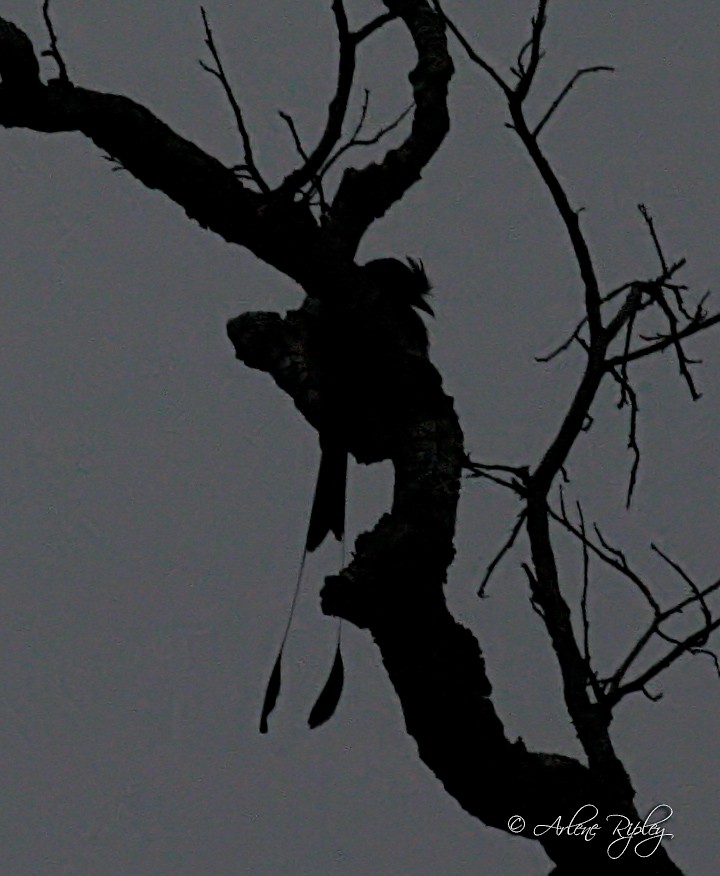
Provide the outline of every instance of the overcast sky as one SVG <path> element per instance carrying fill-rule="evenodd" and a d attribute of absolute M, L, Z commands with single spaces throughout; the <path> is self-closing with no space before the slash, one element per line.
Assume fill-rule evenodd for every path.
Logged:
<path fill-rule="evenodd" d="M 237 364 L 223 326 L 242 310 L 287 310 L 303 300 L 291 281 L 188 221 L 179 207 L 111 166 L 82 136 L 2 131 L 0 153 L 1 252 L 0 389 L 2 527 L 0 860 L 3 872 L 21 876 L 197 876 L 312 876 L 536 875 L 550 869 L 540 848 L 484 827 L 460 809 L 419 760 L 368 634 L 345 628 L 346 690 L 331 723 L 311 733 L 304 722 L 331 663 L 336 624 L 320 614 L 317 597 L 323 575 L 336 570 L 342 557 L 334 544 L 313 556 L 289 647 L 282 698 L 266 737 L 256 731 L 263 690 L 283 629 L 303 543 L 318 457 L 316 435 L 268 377 Z M 543 366 L 533 360 L 564 338 L 582 314 L 580 287 L 562 230 L 543 188 L 509 129 L 499 95 L 456 53 L 451 135 L 419 185 L 365 237 L 360 258 L 408 254 L 422 258 L 435 285 L 433 354 L 461 416 L 469 450 L 483 462 L 532 464 L 552 436 L 577 378 L 577 353 Z M 585 79 L 545 131 L 545 145 L 583 218 L 605 288 L 657 274 L 656 257 L 635 205 L 648 204 L 670 258 L 688 257 L 683 279 L 699 294 L 718 286 L 720 189 L 717 51 L 720 15 L 714 0 L 557 0 L 551 4 L 545 59 L 532 107 L 537 119 L 577 67 L 609 63 L 618 72 Z M 693 404 L 670 355 L 635 370 L 643 459 L 633 510 L 622 507 L 628 472 L 627 417 L 607 390 L 594 407 L 595 424 L 572 453 L 569 492 L 668 600 L 685 595 L 681 583 L 650 555 L 653 540 L 705 585 L 718 577 L 720 374 L 717 337 L 709 335 L 688 345 L 705 363 L 695 374 L 704 398 Z M 79 85 L 129 95 L 229 165 L 240 161 L 239 143 L 217 83 L 196 65 L 204 50 L 199 10 L 193 1 L 54 0 L 53 11 L 70 76 Z M 507 731 L 537 750 L 579 754 L 559 697 L 557 671 L 519 570 L 526 546 L 504 562 L 482 604 L 474 596 L 484 569 L 513 523 L 516 505 L 494 488 L 472 481 L 464 492 L 448 598 L 455 613 L 479 635 Z M 673 806 L 671 855 L 689 875 L 712 876 L 720 853 L 716 739 L 720 685 L 709 659 L 682 660 L 653 690 L 665 692 L 657 705 L 639 696 L 618 708 L 615 737 L 645 812 L 658 802 Z M 308 144 L 318 135 L 333 87 L 335 58 L 330 0 L 268 0 L 260 5 L 205 2 L 255 140 L 258 163 L 273 182 L 296 160 L 278 110 L 290 111 Z M 351 116 L 357 118 L 362 87 L 371 88 L 370 125 L 384 125 L 408 105 L 412 52 L 406 32 L 396 23 L 371 40 L 363 51 Z M 597 568 L 590 599 L 597 662 L 609 669 L 648 621 L 635 592 Z M 534 2 L 447 2 L 447 10 L 503 71 L 526 37 Z M 363 468 L 352 471 L 348 512 L 351 537 L 369 526 L 389 503 L 390 473 Z M 45 48 L 39 2 L 6 0 L 0 10 Z M 579 591 L 581 557 L 564 541 L 562 566 L 569 595 Z M 359 24 L 383 10 L 374 0 L 346 0 L 351 19 Z"/>

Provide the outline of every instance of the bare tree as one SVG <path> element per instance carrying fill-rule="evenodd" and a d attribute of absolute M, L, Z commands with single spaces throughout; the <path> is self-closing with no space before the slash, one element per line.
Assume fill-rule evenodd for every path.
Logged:
<path fill-rule="evenodd" d="M 402 707 L 408 733 L 415 739 L 421 758 L 464 809 L 487 825 L 539 842 L 556 867 L 552 872 L 679 873 L 656 832 L 627 838 L 638 854 L 608 855 L 608 842 L 591 841 L 594 821 L 610 836 L 605 816 L 612 813 L 620 826 L 642 824 L 631 779 L 614 748 L 610 729 L 615 706 L 628 695 L 641 691 L 684 654 L 703 652 L 720 619 L 708 602 L 720 583 L 696 584 L 677 562 L 655 548 L 687 588 L 687 596 L 664 606 L 621 551 L 585 520 L 581 504 L 569 510 L 561 492 L 565 468 L 578 436 L 591 425 L 591 408 L 603 383 L 612 380 L 629 415 L 628 441 L 635 458 L 626 494 L 630 503 L 640 458 L 636 432 L 637 400 L 631 373 L 638 361 L 669 350 L 693 399 L 698 395 L 685 342 L 720 320 L 706 311 L 704 299 L 692 306 L 678 277 L 685 261 L 667 259 L 649 210 L 639 207 L 659 260 L 654 276 L 630 278 L 617 289 L 602 290 L 580 216 L 542 148 L 540 135 L 579 78 L 607 67 L 579 69 L 539 119 L 529 121 L 526 106 L 543 54 L 547 0 L 539 1 L 528 38 L 509 77 L 495 69 L 434 0 L 384 0 L 385 13 L 353 31 L 341 0 L 332 0 L 339 47 L 337 84 L 322 135 L 312 149 L 303 145 L 291 116 L 284 116 L 299 155 L 298 166 L 278 184 L 264 179 L 255 160 L 252 139 L 203 10 L 206 42 L 212 61 L 202 65 L 220 81 L 234 114 L 244 153 L 242 164 L 229 168 L 175 132 L 144 107 L 126 97 L 89 90 L 71 82 L 45 0 L 43 11 L 59 76 L 43 83 L 34 48 L 23 31 L 0 18 L 0 124 L 43 132 L 79 131 L 114 163 L 179 204 L 193 221 L 249 251 L 295 281 L 306 296 L 300 308 L 285 314 L 249 312 L 230 320 L 227 331 L 239 360 L 269 374 L 320 434 L 324 452 L 332 442 L 364 464 L 390 460 L 396 474 L 392 508 L 356 541 L 352 562 L 324 582 L 322 610 L 371 632 Z M 388 259 L 358 266 L 355 259 L 362 236 L 416 183 L 441 146 L 449 128 L 447 93 L 454 69 L 445 35 L 449 27 L 466 57 L 500 90 L 507 104 L 511 125 L 551 197 L 573 251 L 584 302 L 584 316 L 550 358 L 577 344 L 586 356 L 575 392 L 557 432 L 535 464 L 521 467 L 470 460 L 453 404 L 430 357 L 416 297 L 401 294 L 400 286 L 423 267 Z M 523 564 L 531 601 L 545 628 L 560 668 L 565 706 L 587 759 L 584 763 L 562 754 L 531 751 L 508 736 L 495 708 L 479 642 L 448 610 L 442 589 L 453 557 L 456 511 L 463 471 L 502 485 L 519 499 L 520 509 L 509 539 L 487 571 L 483 591 L 497 563 L 526 536 L 530 554 Z M 348 135 L 346 121 L 358 52 L 366 40 L 391 22 L 401 23 L 416 48 L 418 62 L 409 75 L 413 93 L 410 131 L 376 163 L 347 165 L 358 148 L 399 130 L 400 118 L 371 137 L 364 130 L 367 96 L 359 123 Z M 648 624 L 610 673 L 600 673 L 590 652 L 587 599 L 593 558 L 628 579 L 648 604 Z M 558 570 L 554 533 L 570 532 L 580 544 L 583 560 L 582 604 L 572 608 Z M 697 627 L 679 636 L 669 624 L 689 607 L 700 611 Z M 576 829 L 536 830 L 551 814 Z M 333 519 L 307 544 L 312 549 L 328 528 L 340 536 L 343 523 Z M 264 717 L 269 713 L 280 677 L 276 673 Z M 345 165 L 333 192 L 330 170 Z"/>

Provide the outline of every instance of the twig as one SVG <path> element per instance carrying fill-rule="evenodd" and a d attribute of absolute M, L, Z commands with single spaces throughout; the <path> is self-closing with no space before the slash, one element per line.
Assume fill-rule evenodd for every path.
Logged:
<path fill-rule="evenodd" d="M 528 470 L 527 466 L 511 466 L 496 464 L 485 464 L 473 461 L 468 456 L 463 463 L 463 467 L 473 472 L 475 476 L 480 476 L 485 471 L 500 471 L 515 475 L 523 482 L 528 476 Z"/>
<path fill-rule="evenodd" d="M 319 173 L 341 136 L 355 72 L 357 38 L 350 31 L 346 12 L 342 0 L 333 0 L 332 7 L 336 25 L 339 45 L 338 78 L 335 93 L 329 105 L 326 125 L 320 140 L 314 150 L 306 158 L 303 165 L 290 173 L 279 186 L 278 192 L 295 192 L 301 190 L 307 183 L 316 181 Z"/>
<path fill-rule="evenodd" d="M 664 612 L 663 620 L 676 613 L 681 613 L 687 606 L 691 605 L 700 599 L 705 599 L 711 594 L 720 590 L 720 578 L 712 584 L 699 591 L 699 596 L 693 595 L 689 596 L 675 604 L 672 608 Z"/>
<path fill-rule="evenodd" d="M 219 80 L 234 113 L 236 124 L 242 140 L 243 146 L 244 165 L 252 179 L 263 193 L 268 193 L 270 188 L 261 175 L 254 161 L 252 146 L 249 134 L 245 124 L 241 108 L 231 88 L 214 41 L 213 33 L 205 9 L 201 6 L 201 12 L 206 38 L 205 42 L 217 67 L 213 68 L 201 61 L 199 61 L 201 67 Z"/>
<path fill-rule="evenodd" d="M 384 156 L 359 168 L 349 168 L 344 172 L 337 188 L 325 226 L 328 233 L 334 236 L 336 249 L 352 257 L 369 225 L 387 212 L 422 175 L 423 171 L 440 147 L 450 127 L 450 120 L 447 99 L 449 82 L 454 72 L 454 66 L 447 46 L 446 29 L 441 18 L 427 4 L 400 1 L 386 4 L 397 12 L 413 43 L 417 54 L 417 62 L 408 76 L 412 89 L 414 104 L 412 125 L 400 144 L 387 150 Z M 337 136 L 320 158 L 318 166 L 322 167 L 338 141 Z M 350 34 L 353 49 L 357 46 L 355 35 Z"/>
<path fill-rule="evenodd" d="M 336 163 L 339 158 L 349 150 L 357 146 L 368 146 L 377 144 L 384 136 L 397 128 L 400 124 L 414 108 L 414 103 L 409 105 L 394 121 L 380 128 L 374 136 L 366 138 L 360 138 L 358 135 L 362 128 L 362 124 L 364 121 L 367 104 L 365 103 L 363 107 L 363 113 L 361 117 L 361 121 L 348 141 L 337 149 L 335 153 L 329 157 L 319 172 L 318 176 L 321 180 L 330 168 Z"/>
<path fill-rule="evenodd" d="M 296 149 L 301 158 L 307 161 L 307 154 L 305 150 L 293 119 L 288 113 L 279 110 L 278 114 L 283 121 L 285 122 L 289 129 Z"/>
<path fill-rule="evenodd" d="M 718 676 L 720 677 L 720 661 L 715 653 L 707 649 L 703 648 L 693 648 L 691 653 L 709 657 L 714 664 L 715 669 Z"/>
<path fill-rule="evenodd" d="M 712 657 L 717 666 L 717 658 L 713 653 L 702 648 L 713 630 L 720 625 L 720 619 L 713 619 L 706 602 L 707 597 L 720 589 L 720 579 L 702 589 L 696 586 L 678 564 L 667 557 L 652 544 L 653 549 L 688 583 L 692 591 L 692 595 L 679 601 L 668 609 L 656 613 L 653 621 L 639 638 L 622 663 L 607 683 L 613 702 L 617 702 L 621 698 L 631 692 L 643 689 L 649 680 L 669 665 L 684 652 L 703 654 Z M 674 646 L 665 657 L 636 679 L 626 685 L 621 685 L 622 680 L 654 635 L 658 636 Z M 700 605 L 704 620 L 703 627 L 684 639 L 678 640 L 662 632 L 661 625 L 675 615 L 680 613 L 687 607 L 696 604 Z"/>
<path fill-rule="evenodd" d="M 526 54 L 533 44 L 533 36 L 531 35 L 521 47 L 516 58 L 516 66 L 510 68 L 512 73 L 519 79 L 522 79 L 527 73 L 524 60 Z"/>
<path fill-rule="evenodd" d="M 630 348 L 631 341 L 634 327 L 639 307 L 640 301 L 638 301 L 638 306 L 633 308 L 627 322 L 625 336 L 624 352 L 627 354 Z M 628 397 L 627 389 L 629 385 L 628 368 L 628 364 L 626 360 L 620 369 L 621 383 L 621 397 L 619 407 L 627 403 Z"/>
<path fill-rule="evenodd" d="M 587 316 L 584 316 L 579 322 L 571 335 L 548 355 L 535 357 L 535 361 L 545 363 L 550 361 L 569 348 L 574 340 L 582 341 L 579 334 L 581 330 L 587 322 Z M 601 304 L 607 303 L 634 285 L 634 282 L 628 282 L 608 293 L 601 298 Z M 587 351 L 587 345 L 583 344 L 583 345 Z"/>
<path fill-rule="evenodd" d="M 70 82 L 66 66 L 59 49 L 56 33 L 49 12 L 50 0 L 44 0 L 42 9 L 44 21 L 47 29 L 50 40 L 50 49 L 40 53 L 44 56 L 52 57 L 55 61 L 58 67 L 59 73 L 59 80 L 68 85 Z"/>
<path fill-rule="evenodd" d="M 611 704 L 615 703 L 631 692 L 642 690 L 648 683 L 671 665 L 684 654 L 698 649 L 720 625 L 720 617 L 710 624 L 691 634 L 682 640 L 663 657 L 633 680 L 623 685 L 616 686 L 609 698 Z"/>
<path fill-rule="evenodd" d="M 579 334 L 583 327 L 587 322 L 587 317 L 584 317 L 578 324 L 572 334 L 556 348 L 548 354 L 544 356 L 538 356 L 534 357 L 536 362 L 541 363 L 548 363 L 568 349 L 575 340 L 580 340 Z"/>
<path fill-rule="evenodd" d="M 525 486 L 529 476 L 529 470 L 526 466 L 520 467 L 516 467 L 500 465 L 488 465 L 474 462 L 467 456 L 463 464 L 464 468 L 472 473 L 468 477 L 475 478 L 484 478 L 507 488 L 521 496 L 526 496 L 526 491 Z M 498 471 L 514 475 L 516 480 L 511 482 L 490 473 L 494 471 Z"/>
<path fill-rule="evenodd" d="M 615 68 L 610 66 L 601 65 L 591 67 L 583 68 L 577 71 L 565 86 L 532 132 L 533 136 L 537 137 L 551 117 L 574 86 L 578 79 L 585 74 L 604 71 L 609 72 L 615 72 Z"/>
<path fill-rule="evenodd" d="M 646 583 L 630 568 L 624 555 L 621 551 L 613 548 L 605 541 L 598 527 L 594 525 L 594 529 L 601 546 L 599 548 L 587 535 L 585 539 L 588 549 L 597 555 L 602 561 L 632 582 L 648 602 L 655 615 L 659 615 L 661 611 L 659 604 L 652 594 Z M 551 517 L 582 542 L 583 534 L 569 521 L 563 505 L 561 515 L 549 507 Z"/>
<path fill-rule="evenodd" d="M 519 515 L 508 538 L 494 558 L 488 566 L 484 575 L 477 593 L 480 598 L 484 598 L 486 588 L 493 573 L 502 559 L 512 548 L 523 526 L 527 512 L 524 508 Z"/>
<path fill-rule="evenodd" d="M 587 603 L 589 584 L 589 558 L 587 538 L 586 534 L 584 517 L 581 505 L 577 500 L 576 506 L 580 523 L 580 527 L 583 561 L 583 585 L 581 599 L 581 613 L 583 628 L 583 650 L 585 659 L 589 670 L 591 665 L 589 646 L 589 622 L 587 608 Z"/>
<path fill-rule="evenodd" d="M 694 401 L 699 400 L 701 395 L 696 388 L 689 367 L 693 363 L 686 356 L 678 335 L 678 322 L 675 315 L 665 299 L 660 288 L 655 291 L 657 301 L 661 309 L 667 318 L 670 328 L 669 336 L 675 349 L 678 361 L 678 365 L 681 376 L 684 378 Z"/>
<path fill-rule="evenodd" d="M 640 450 L 637 440 L 637 423 L 639 407 L 636 394 L 628 378 L 615 368 L 607 370 L 621 388 L 621 397 L 617 406 L 620 409 L 627 404 L 630 409 L 630 419 L 627 446 L 633 453 L 633 461 L 630 472 L 626 497 L 626 508 L 630 507 L 635 486 L 641 458 Z"/>
<path fill-rule="evenodd" d="M 607 370 L 626 362 L 631 362 L 652 355 L 665 349 L 678 341 L 682 340 L 708 328 L 720 322 L 720 312 L 699 322 L 694 323 L 678 331 L 675 336 L 663 336 L 658 340 L 644 347 L 637 348 L 626 354 L 613 356 L 606 361 L 605 365 Z"/>
<path fill-rule="evenodd" d="M 398 12 L 387 12 L 377 17 L 352 34 L 355 43 L 358 44 L 365 40 L 366 38 L 389 22 L 397 18 Z"/>
<path fill-rule="evenodd" d="M 601 297 L 590 250 L 580 225 L 578 213 L 571 205 L 564 187 L 528 127 L 523 114 L 522 105 L 514 97 L 510 105 L 511 115 L 515 128 L 554 202 L 559 215 L 566 229 L 585 290 L 585 307 L 591 342 L 600 337 L 603 329 L 600 313 Z"/>
<path fill-rule="evenodd" d="M 647 208 L 644 204 L 640 203 L 638 209 L 647 225 L 660 262 L 663 275 L 667 274 L 668 269 L 666 260 L 655 229 L 654 221 Z"/>
<path fill-rule="evenodd" d="M 280 118 L 285 122 L 289 129 L 296 149 L 301 158 L 307 163 L 308 159 L 307 153 L 303 145 L 295 124 L 294 120 L 287 112 L 279 111 Z M 315 190 L 318 194 L 322 213 L 325 214 L 328 208 L 324 195 L 321 176 L 316 176 L 312 182 L 312 187 L 307 193 L 308 198 Z"/>
<path fill-rule="evenodd" d="M 651 542 L 651 549 L 661 557 L 670 567 L 674 569 L 683 580 L 687 583 L 700 607 L 706 626 L 709 626 L 712 622 L 712 615 L 703 595 L 693 580 L 682 568 L 678 563 L 670 558 L 655 544 Z"/>
<path fill-rule="evenodd" d="M 562 184 L 538 144 L 537 138 L 529 128 L 523 112 L 523 103 L 530 90 L 542 56 L 541 41 L 546 22 L 547 0 L 539 0 L 536 14 L 532 21 L 532 32 L 529 42 L 521 49 L 519 60 L 521 69 L 517 72 L 520 77 L 515 88 L 511 88 L 487 62 L 473 49 L 454 23 L 446 16 L 437 0 L 433 0 L 434 7 L 458 39 L 472 61 L 482 68 L 496 83 L 506 97 L 512 120 L 512 128 L 516 131 L 538 171 L 553 200 L 568 234 L 585 289 L 585 305 L 591 340 L 600 336 L 602 329 L 600 314 L 601 297 L 589 248 L 580 227 L 577 211 L 572 208 Z M 530 52 L 530 59 L 526 69 L 523 63 L 523 55 L 528 45 Z"/>
<path fill-rule="evenodd" d="M 531 25 L 532 34 L 527 44 L 522 48 L 517 60 L 519 68 L 525 51 L 529 46 L 530 58 L 527 68 L 522 70 L 518 84 L 514 91 L 514 99 L 519 103 L 523 102 L 530 90 L 540 62 L 544 54 L 541 48 L 542 34 L 547 22 L 546 11 L 548 0 L 539 0 L 536 15 L 532 18 Z"/>
<path fill-rule="evenodd" d="M 492 78 L 508 98 L 509 98 L 513 91 L 492 66 L 483 59 L 474 49 L 455 23 L 447 16 L 438 0 L 432 0 L 434 9 L 457 39 L 471 61 L 476 64 Z"/>

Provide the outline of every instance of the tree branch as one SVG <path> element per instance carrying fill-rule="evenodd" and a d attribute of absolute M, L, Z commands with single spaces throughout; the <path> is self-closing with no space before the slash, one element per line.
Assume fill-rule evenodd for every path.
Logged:
<path fill-rule="evenodd" d="M 59 80 L 63 83 L 67 84 L 70 82 L 66 66 L 59 49 L 57 38 L 49 12 L 50 0 L 44 0 L 42 10 L 44 19 L 50 40 L 50 49 L 41 54 L 52 57 L 55 61 L 58 67 L 59 75 Z"/>
<path fill-rule="evenodd" d="M 244 166 L 247 170 L 251 178 L 262 192 L 268 193 L 269 187 L 262 177 L 255 163 L 251 141 L 244 120 L 241 108 L 233 92 L 224 70 L 220 56 L 215 44 L 211 27 L 205 9 L 201 6 L 201 13 L 203 21 L 207 46 L 210 51 L 216 66 L 213 69 L 200 60 L 201 67 L 216 77 L 220 82 L 232 109 L 243 145 L 243 154 Z"/>
<path fill-rule="evenodd" d="M 489 564 L 484 575 L 477 593 L 480 598 L 484 597 L 487 586 L 493 573 L 503 558 L 512 548 L 516 541 L 519 534 L 524 526 L 527 510 L 523 509 L 518 516 L 514 525 L 508 537 L 503 545 Z"/>
<path fill-rule="evenodd" d="M 448 84 L 453 72 L 453 66 L 447 48 L 442 17 L 432 10 L 426 0 L 384 0 L 388 10 L 402 19 L 414 42 L 418 55 L 418 63 L 409 76 L 413 89 L 415 109 L 411 133 L 400 146 L 389 151 L 380 163 L 372 163 L 359 170 L 351 168 L 346 170 L 330 209 L 328 228 L 348 256 L 353 256 L 363 235 L 372 222 L 383 215 L 420 177 L 422 171 L 437 151 L 449 128 L 447 101 Z"/>
<path fill-rule="evenodd" d="M 368 95 L 366 91 L 366 98 L 358 125 L 348 141 L 338 148 L 328 159 L 320 171 L 320 178 L 324 177 L 328 171 L 346 152 L 355 147 L 375 145 L 386 135 L 397 128 L 400 124 L 413 109 L 413 105 L 409 106 L 391 122 L 379 128 L 372 137 L 360 137 L 366 114 Z"/>
<path fill-rule="evenodd" d="M 599 547 L 572 524 L 567 516 L 563 505 L 561 505 L 561 515 L 550 508 L 550 516 L 582 542 L 606 564 L 621 574 L 634 584 L 644 597 L 655 614 L 660 614 L 660 607 L 649 588 L 635 572 L 631 569 L 622 551 L 612 548 L 604 539 L 598 527 L 594 525 L 595 532 L 602 546 Z"/>
<path fill-rule="evenodd" d="M 81 132 L 147 187 L 159 190 L 182 207 L 190 218 L 232 243 L 245 246 L 257 256 L 308 288 L 313 288 L 320 272 L 332 271 L 335 256 L 324 247 L 316 221 L 306 205 L 270 202 L 262 195 L 244 187 L 232 170 L 188 140 L 180 136 L 143 106 L 123 96 L 98 92 L 55 81 L 43 86 L 38 77 L 39 67 L 30 42 L 21 30 L 0 17 L 0 126 L 19 127 L 41 132 Z"/>
<path fill-rule="evenodd" d="M 398 11 L 391 11 L 378 16 L 356 31 L 353 35 L 356 45 L 362 42 L 375 32 L 391 21 L 398 17 Z"/>
<path fill-rule="evenodd" d="M 609 703 L 613 705 L 632 692 L 643 691 L 650 682 L 668 668 L 682 656 L 703 645 L 711 633 L 720 627 L 720 618 L 717 618 L 710 624 L 701 628 L 683 639 L 663 657 L 631 681 L 620 685 L 607 695 Z"/>
<path fill-rule="evenodd" d="M 447 16 L 438 0 L 432 0 L 434 9 L 441 17 L 446 25 L 451 31 L 461 45 L 470 60 L 477 65 L 494 80 L 496 84 L 508 98 L 510 96 L 512 89 L 502 78 L 492 66 L 474 50 L 468 39 L 464 35 L 454 21 Z"/>
<path fill-rule="evenodd" d="M 589 67 L 578 70 L 564 87 L 558 96 L 553 102 L 545 114 L 532 132 L 533 137 L 537 138 L 542 130 L 568 94 L 572 89 L 577 81 L 584 75 L 591 73 L 604 71 L 613 72 L 615 68 L 604 65 Z"/>
<path fill-rule="evenodd" d="M 524 103 L 531 89 L 542 56 L 541 41 L 546 22 L 547 0 L 539 0 L 536 14 L 532 20 L 531 35 L 518 57 L 518 69 L 514 71 L 519 80 L 515 88 L 510 87 L 482 57 L 463 38 L 462 43 L 472 60 L 491 76 L 506 97 L 512 121 L 511 128 L 516 131 L 552 198 L 569 237 L 585 290 L 585 306 L 591 341 L 600 336 L 603 327 L 600 315 L 601 300 L 598 283 L 590 251 L 579 223 L 578 212 L 572 206 L 562 184 L 539 146 L 537 135 L 545 120 L 534 131 L 530 130 L 524 115 Z M 523 54 L 527 48 L 530 52 L 530 60 L 526 68 L 523 63 Z M 453 27 L 453 32 L 459 35 L 459 31 Z M 443 12 L 444 21 L 448 20 Z"/>
<path fill-rule="evenodd" d="M 613 367 L 641 359 L 662 351 L 677 342 L 717 324 L 720 320 L 720 314 L 716 314 L 711 317 L 691 324 L 682 329 L 678 330 L 675 336 L 664 336 L 651 344 L 637 348 L 628 352 L 610 357 L 605 364 L 608 371 Z"/>
<path fill-rule="evenodd" d="M 333 0 L 332 8 L 336 24 L 339 46 L 338 76 L 335 94 L 329 106 L 326 125 L 322 136 L 318 144 L 302 166 L 289 174 L 277 189 L 279 194 L 294 193 L 303 188 L 306 184 L 315 180 L 322 166 L 328 158 L 341 136 L 355 71 L 357 38 L 350 32 L 346 13 L 342 0 Z"/>

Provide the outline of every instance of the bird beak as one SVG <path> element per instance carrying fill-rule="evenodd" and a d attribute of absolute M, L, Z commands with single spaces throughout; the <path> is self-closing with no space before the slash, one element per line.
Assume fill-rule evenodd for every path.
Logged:
<path fill-rule="evenodd" d="M 416 308 L 422 310 L 430 315 L 434 317 L 435 315 L 433 310 L 426 300 L 421 298 L 417 302 L 413 303 Z"/>

